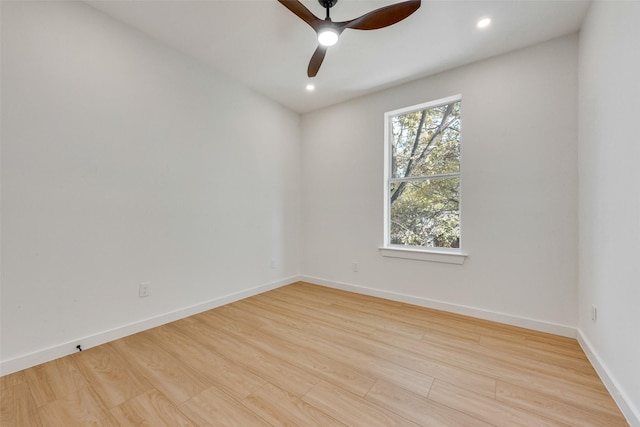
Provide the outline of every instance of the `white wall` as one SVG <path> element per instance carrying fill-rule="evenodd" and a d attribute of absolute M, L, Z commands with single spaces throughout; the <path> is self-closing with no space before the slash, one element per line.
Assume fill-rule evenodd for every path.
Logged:
<path fill-rule="evenodd" d="M 1 357 L 5 371 L 73 351 L 77 340 L 114 330 L 129 331 L 152 324 L 143 320 L 211 302 L 258 286 L 276 285 L 299 273 L 299 116 L 233 82 L 212 73 L 207 68 L 79 2 L 2 2 L 2 302 Z M 151 297 L 137 298 L 139 282 L 151 281 Z"/>
<path fill-rule="evenodd" d="M 640 40 L 640 2 L 603 2 L 597 1 L 592 4 L 580 34 L 580 106 L 579 185 L 580 205 L 579 209 L 580 229 L 579 262 L 579 328 L 582 340 L 588 345 L 594 364 L 609 383 L 610 388 L 620 404 L 623 397 L 627 403 L 621 405 L 632 425 L 640 425 L 640 166 L 640 141 L 638 126 L 640 91 L 640 56 L 637 51 Z M 592 304 L 596 305 L 598 312 L 597 320 L 593 323 L 590 312 Z"/>
<path fill-rule="evenodd" d="M 303 271 L 309 280 L 340 287 L 356 286 L 361 291 L 420 303 L 570 335 L 575 334 L 577 319 L 577 35 L 551 41 L 400 86 L 303 116 L 303 197 Z M 464 266 L 381 257 L 378 249 L 383 241 L 383 112 L 462 93 L 463 159 L 462 206 L 463 250 L 469 254 Z M 351 264 L 359 262 L 359 272 L 352 272 Z"/>

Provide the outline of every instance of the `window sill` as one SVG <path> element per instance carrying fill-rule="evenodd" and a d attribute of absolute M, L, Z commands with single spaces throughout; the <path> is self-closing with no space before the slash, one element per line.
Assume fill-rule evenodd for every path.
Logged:
<path fill-rule="evenodd" d="M 379 247 L 382 256 L 389 257 L 425 261 L 445 263 L 462 265 L 468 255 L 457 251 L 450 251 L 426 250 L 403 247 Z"/>

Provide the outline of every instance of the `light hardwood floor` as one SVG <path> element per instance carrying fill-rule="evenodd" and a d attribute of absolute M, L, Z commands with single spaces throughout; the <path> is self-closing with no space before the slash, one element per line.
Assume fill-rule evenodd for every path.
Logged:
<path fill-rule="evenodd" d="M 364 426 L 624 426 L 628 425 L 575 340 L 304 283 L 297 283 L 1 378 L 1 426 L 12 426 L 141 425 L 150 426 Z"/>

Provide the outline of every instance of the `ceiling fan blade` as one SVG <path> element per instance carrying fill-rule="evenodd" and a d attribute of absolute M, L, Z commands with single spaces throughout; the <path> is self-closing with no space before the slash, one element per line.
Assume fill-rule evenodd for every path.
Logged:
<path fill-rule="evenodd" d="M 321 24 L 322 24 L 323 20 L 317 17 L 311 12 L 298 0 L 278 0 L 280 3 L 308 24 L 315 30 L 317 31 Z"/>
<path fill-rule="evenodd" d="M 334 25 L 344 29 L 371 30 L 383 28 L 394 24 L 406 18 L 415 12 L 421 6 L 421 0 L 410 0 L 377 9 L 351 21 L 339 22 Z"/>
<path fill-rule="evenodd" d="M 315 77 L 317 74 L 325 56 L 327 49 L 325 46 L 319 45 L 312 56 L 309 64 L 307 74 L 308 72 L 308 77 Z"/>

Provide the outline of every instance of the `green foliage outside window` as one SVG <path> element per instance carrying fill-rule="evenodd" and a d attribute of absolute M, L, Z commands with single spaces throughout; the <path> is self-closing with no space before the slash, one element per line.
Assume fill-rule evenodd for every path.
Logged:
<path fill-rule="evenodd" d="M 389 192 L 390 202 L 390 244 L 425 247 L 459 248 L 460 240 L 460 113 L 460 101 L 398 115 L 391 117 L 392 148 L 391 175 Z"/>

